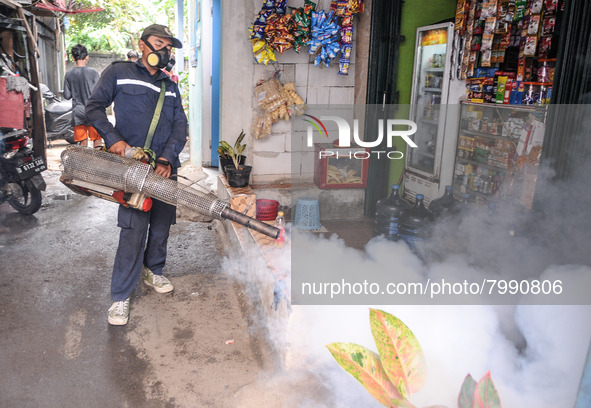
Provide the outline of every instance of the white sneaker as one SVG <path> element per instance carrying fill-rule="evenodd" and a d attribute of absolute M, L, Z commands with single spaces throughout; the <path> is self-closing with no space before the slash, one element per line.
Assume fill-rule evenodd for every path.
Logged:
<path fill-rule="evenodd" d="M 129 312 L 130 300 L 128 297 L 126 300 L 122 301 L 114 302 L 109 309 L 108 318 L 108 324 L 115 325 L 119 326 L 127 324 L 129 316 Z"/>
<path fill-rule="evenodd" d="M 142 275 L 143 282 L 148 286 L 152 287 L 156 292 L 161 293 L 166 293 L 171 292 L 174 288 L 170 280 L 165 277 L 161 275 L 156 275 L 148 268 L 144 266 L 143 268 Z"/>

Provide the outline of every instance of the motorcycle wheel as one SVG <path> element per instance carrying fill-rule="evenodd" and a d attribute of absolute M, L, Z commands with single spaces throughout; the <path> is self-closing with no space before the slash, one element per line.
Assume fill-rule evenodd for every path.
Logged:
<path fill-rule="evenodd" d="M 74 139 L 74 134 L 72 130 L 68 130 L 65 134 L 64 139 L 70 144 L 76 144 L 75 140 Z"/>
<path fill-rule="evenodd" d="M 31 215 L 38 211 L 41 206 L 42 198 L 42 194 L 34 185 L 31 180 L 20 180 L 17 182 L 8 184 L 11 191 L 12 189 L 10 199 L 9 197 L 8 202 L 15 210 L 24 215 Z"/>

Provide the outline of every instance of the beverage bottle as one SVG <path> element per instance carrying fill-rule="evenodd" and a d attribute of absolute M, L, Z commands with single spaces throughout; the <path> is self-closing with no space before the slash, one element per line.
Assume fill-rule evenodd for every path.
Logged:
<path fill-rule="evenodd" d="M 387 240 L 399 240 L 398 233 L 399 219 L 403 212 L 411 207 L 411 204 L 399 195 L 399 185 L 392 185 L 392 193 L 386 198 L 378 201 L 376 207 L 376 213 L 374 229 L 374 234 L 379 235 L 383 234 Z"/>
<path fill-rule="evenodd" d="M 432 201 L 429 206 L 429 211 L 431 211 L 434 217 L 438 218 L 451 215 L 456 211 L 456 201 L 453 196 L 453 189 L 451 185 L 445 186 L 445 190 L 444 194 L 440 197 Z"/>
<path fill-rule="evenodd" d="M 493 193 L 494 183 L 494 175 L 492 171 L 489 171 L 488 174 L 488 178 L 487 194 L 491 194 Z"/>
<path fill-rule="evenodd" d="M 275 239 L 274 247 L 278 248 L 282 248 L 285 244 L 285 227 L 286 225 L 283 211 L 279 211 L 275 220 L 274 226 L 280 230 L 279 236 Z"/>
<path fill-rule="evenodd" d="M 482 179 L 481 181 L 481 177 L 482 175 L 480 167 L 476 171 L 476 175 L 474 176 L 473 181 L 472 189 L 475 191 L 480 191 Z"/>
<path fill-rule="evenodd" d="M 434 219 L 432 213 L 424 206 L 424 195 L 418 193 L 416 196 L 415 204 L 403 213 L 400 219 L 399 228 L 399 236 L 408 244 L 410 248 L 416 251 L 419 243 L 429 236 L 429 229 Z"/>
<path fill-rule="evenodd" d="M 498 177 L 497 173 L 493 171 L 491 177 L 492 178 L 491 185 L 491 194 L 495 194 L 497 192 L 498 184 Z"/>

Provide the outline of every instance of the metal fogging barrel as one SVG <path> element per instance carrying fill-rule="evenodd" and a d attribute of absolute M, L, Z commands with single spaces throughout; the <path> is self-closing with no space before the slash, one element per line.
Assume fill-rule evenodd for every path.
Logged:
<path fill-rule="evenodd" d="M 222 201 L 212 195 L 203 194 L 197 191 L 180 188 L 177 181 L 165 178 L 153 172 L 150 165 L 136 160 L 93 149 L 71 146 L 62 152 L 61 159 L 63 168 L 62 179 L 67 186 L 66 181 L 78 180 L 107 187 L 129 193 L 142 193 L 147 196 L 178 207 L 182 206 L 206 216 L 222 220 L 227 219 L 274 238 L 279 235 L 279 229 L 231 209 L 228 203 Z"/>

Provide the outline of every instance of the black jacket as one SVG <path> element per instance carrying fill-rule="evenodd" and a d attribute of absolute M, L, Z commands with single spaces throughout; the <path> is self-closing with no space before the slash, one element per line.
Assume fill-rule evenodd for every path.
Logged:
<path fill-rule="evenodd" d="M 119 141 L 123 140 L 133 147 L 143 147 L 156 106 L 160 92 L 160 82 L 165 80 L 166 86 L 165 99 L 160 118 L 151 144 L 151 148 L 157 157 L 164 157 L 175 167 L 180 167 L 180 162 L 178 157 L 186 142 L 187 128 L 187 119 L 183 109 L 179 90 L 177 84 L 171 80 L 164 72 L 160 71 L 155 79 L 148 71 L 140 60 L 136 62 L 115 62 L 105 69 L 86 106 L 86 115 L 89 122 L 99 133 L 108 147 Z M 115 127 L 109 121 L 104 110 L 114 102 Z"/>

